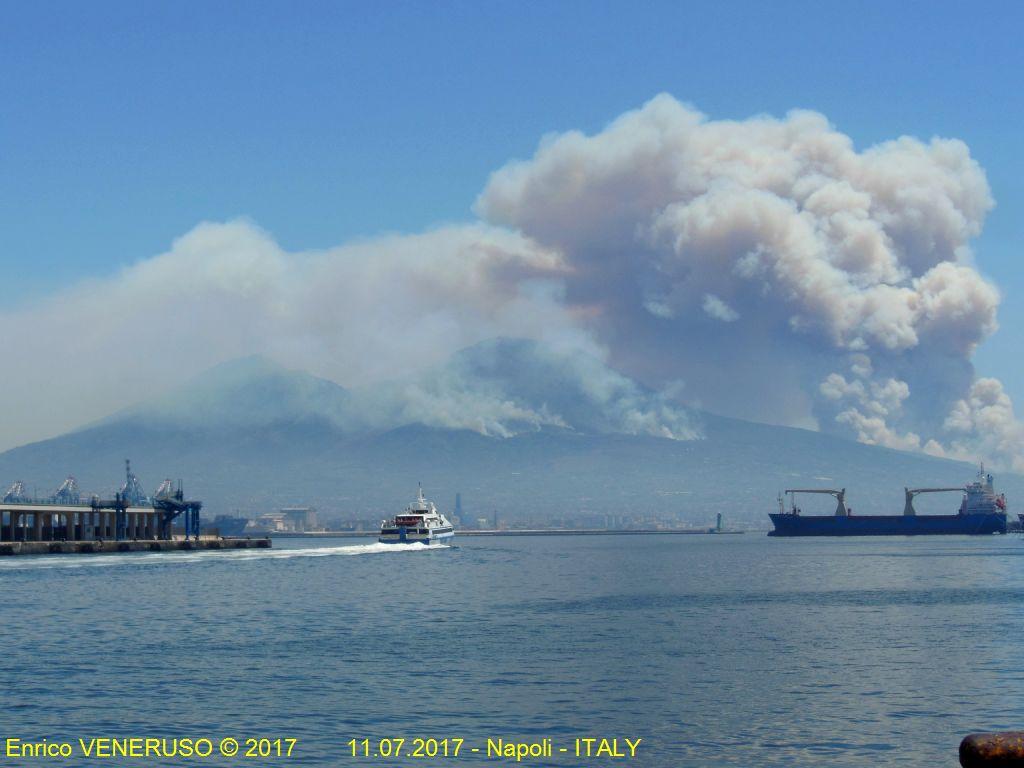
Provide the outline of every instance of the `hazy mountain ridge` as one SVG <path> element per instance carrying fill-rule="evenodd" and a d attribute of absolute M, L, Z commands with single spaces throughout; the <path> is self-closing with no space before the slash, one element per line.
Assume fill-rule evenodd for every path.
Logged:
<path fill-rule="evenodd" d="M 450 366 L 464 385 L 479 382 L 481 389 L 518 407 L 559 413 L 561 424 L 522 424 L 522 430 L 503 438 L 482 430 L 454 429 L 411 423 L 375 428 L 352 412 L 365 406 L 358 392 L 254 357 L 217 367 L 164 397 L 127 410 L 87 428 L 0 454 L 0 476 L 6 483 L 20 478 L 43 494 L 50 493 L 70 472 L 88 492 L 113 490 L 120 482 L 124 458 L 129 457 L 146 487 L 154 488 L 164 476 L 184 479 L 187 492 L 204 500 L 209 514 L 239 510 L 253 514 L 289 504 L 312 504 L 328 515 L 370 516 L 406 503 L 418 480 L 446 509 L 460 490 L 469 510 L 482 513 L 497 509 L 505 517 L 571 515 L 583 510 L 606 513 L 656 514 L 705 523 L 721 510 L 729 520 L 764 524 L 778 491 L 789 485 L 845 486 L 855 512 L 901 511 L 903 486 L 964 483 L 974 469 L 962 463 L 871 446 L 820 433 L 754 423 L 688 411 L 666 403 L 700 431 L 700 439 L 683 440 L 613 431 L 599 408 L 566 383 L 543 375 L 551 361 L 536 361 L 533 348 L 505 340 L 459 354 Z M 630 403 L 649 404 L 658 397 L 631 383 L 624 386 Z M 1024 493 L 1022 478 L 1009 475 L 998 480 L 1012 501 Z M 922 502 L 944 509 L 954 504 L 949 498 Z"/>
<path fill-rule="evenodd" d="M 333 382 L 299 371 L 290 370 L 257 354 L 224 363 L 205 372 L 168 393 L 124 410 L 100 421 L 98 425 L 132 422 L 169 427 L 246 428 L 293 422 L 325 422 L 341 426 L 352 404 L 352 397 L 345 388 Z"/>
<path fill-rule="evenodd" d="M 700 436 L 699 424 L 690 410 L 610 369 L 596 357 L 572 348 L 563 350 L 529 340 L 498 338 L 461 350 L 443 364 L 402 377 L 352 389 L 281 365 L 256 355 L 220 364 L 168 393 L 115 414 L 97 424 L 133 421 L 143 424 L 215 428 L 260 426 L 304 422 L 324 422 L 350 434 L 379 432 L 413 424 L 475 431 L 487 435 L 506 437 L 543 428 L 562 428 L 585 432 L 649 434 L 691 440 Z"/>

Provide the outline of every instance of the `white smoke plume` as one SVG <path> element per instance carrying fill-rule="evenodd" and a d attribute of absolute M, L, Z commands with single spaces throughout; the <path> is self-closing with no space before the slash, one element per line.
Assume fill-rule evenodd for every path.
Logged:
<path fill-rule="evenodd" d="M 364 422 L 353 426 L 397 426 L 410 423 L 471 429 L 485 435 L 504 437 L 545 427 L 578 428 L 591 432 L 611 432 L 646 435 L 682 440 L 700 438 L 699 424 L 687 411 L 671 401 L 671 390 L 659 393 L 644 392 L 635 382 L 610 369 L 597 357 L 581 348 L 539 344 L 521 339 L 495 339 L 464 349 L 437 368 L 354 391 L 352 412 L 370 415 Z"/>
<path fill-rule="evenodd" d="M 515 393 L 484 390 L 456 374 L 423 376 L 459 350 L 497 336 L 540 340 L 551 354 L 564 354 L 566 365 L 580 353 L 592 364 L 576 374 L 581 398 L 613 416 L 600 426 L 607 430 L 693 438 L 683 411 L 638 394 L 626 379 L 600 362 L 605 352 L 577 326 L 563 300 L 561 257 L 512 231 L 480 224 L 444 228 L 421 235 L 384 237 L 315 253 L 286 253 L 270 235 L 247 221 L 221 224 L 202 224 L 175 242 L 169 252 L 140 262 L 111 278 L 75 287 L 42 303 L 5 312 L 0 323 L 23 350 L 42 350 L 51 364 L 20 367 L 18 375 L 0 378 L 0 393 L 9 407 L 0 434 L 4 447 L 67 430 L 157 394 L 224 360 L 256 352 L 353 388 L 358 401 L 344 416 L 347 425 L 388 427 L 410 422 L 469 429 L 500 436 L 543 426 L 566 426 L 561 414 L 515 400 Z"/>
<path fill-rule="evenodd" d="M 496 170 L 475 204 L 480 221 L 413 235 L 376 238 L 322 251 L 289 254 L 256 225 L 244 221 L 200 225 L 162 253 L 108 278 L 73 287 L 40 303 L 3 309 L 0 325 L 28 359 L 58 360 L 70 375 L 55 375 L 51 364 L 0 378 L 0 392 L 8 406 L 0 437 L 4 447 L 65 430 L 170 386 L 181 378 L 225 359 L 256 352 L 354 388 L 389 380 L 412 381 L 463 348 L 497 336 L 537 340 L 572 357 L 580 352 L 602 363 L 587 373 L 591 402 L 608 412 L 604 427 L 684 438 L 697 434 L 665 396 L 652 402 L 616 370 L 656 390 L 684 385 L 687 401 L 730 416 L 844 432 L 866 442 L 1021 467 L 1024 436 L 1000 383 L 976 377 L 971 361 L 976 346 L 997 329 L 998 291 L 976 268 L 970 246 L 993 203 L 984 173 L 960 140 L 900 138 L 861 150 L 818 113 L 718 122 L 663 94 L 590 136 L 576 131 L 545 137 L 533 158 Z M 514 422 L 558 426 L 566 421 L 558 409 L 528 408 L 500 391 L 481 392 L 458 378 L 410 388 L 397 416 L 500 435 Z"/>
<path fill-rule="evenodd" d="M 990 378 L 980 378 L 973 383 L 966 397 L 957 401 L 945 421 L 945 431 L 954 435 L 946 452 L 953 457 L 973 460 L 980 456 L 992 456 L 1008 462 L 1010 467 L 1018 472 L 1024 472 L 1024 459 L 1021 448 L 1024 443 L 1024 426 L 1016 419 L 1012 403 L 998 380 Z"/>
<path fill-rule="evenodd" d="M 901 138 L 860 151 L 822 115 L 806 111 L 739 121 L 715 121 L 663 94 L 591 137 L 575 131 L 546 138 L 532 159 L 497 170 L 476 204 L 484 219 L 513 228 L 562 255 L 567 268 L 566 301 L 611 351 L 611 364 L 650 383 L 679 378 L 711 410 L 763 420 L 845 431 L 866 442 L 1016 463 L 1024 446 L 1007 397 L 975 377 L 970 358 L 978 344 L 997 329 L 998 290 L 975 269 L 970 246 L 993 203 L 984 174 L 960 140 Z"/>

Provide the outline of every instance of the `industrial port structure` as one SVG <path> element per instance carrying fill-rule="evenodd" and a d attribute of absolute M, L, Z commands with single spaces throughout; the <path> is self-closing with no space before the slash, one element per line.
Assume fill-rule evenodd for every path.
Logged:
<path fill-rule="evenodd" d="M 199 540 L 201 501 L 185 499 L 180 482 L 175 486 L 171 480 L 165 480 L 152 497 L 146 495 L 126 459 L 126 474 L 123 486 L 110 500 L 95 495 L 83 500 L 75 478 L 69 476 L 53 495 L 44 499 L 29 498 L 22 482 L 14 482 L 0 501 L 0 542 L 87 542 L 148 540 L 169 542 L 173 537 L 173 524 L 180 516 L 184 523 L 185 540 Z"/>

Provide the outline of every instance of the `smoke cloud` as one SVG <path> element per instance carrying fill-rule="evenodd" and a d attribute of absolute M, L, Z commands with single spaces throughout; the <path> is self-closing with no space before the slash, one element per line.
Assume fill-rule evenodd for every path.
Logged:
<path fill-rule="evenodd" d="M 9 337 L 60 362 L 67 375 L 59 375 L 51 364 L 3 378 L 0 390 L 10 407 L 1 433 L 7 445 L 71 428 L 162 391 L 221 361 L 254 352 L 353 387 L 436 365 L 457 349 L 497 335 L 518 335 L 571 345 L 580 334 L 569 320 L 556 283 L 551 282 L 562 270 L 559 256 L 510 231 L 480 224 L 442 229 L 419 235 L 386 237 L 319 252 L 287 253 L 266 233 L 248 221 L 221 224 L 202 224 L 175 242 L 167 253 L 142 261 L 112 277 L 76 287 L 41 303 L 6 312 L 0 319 Z"/>
<path fill-rule="evenodd" d="M 984 174 L 960 140 L 899 138 L 859 151 L 820 114 L 806 111 L 739 121 L 715 121 L 663 94 L 591 136 L 574 131 L 545 139 L 531 160 L 511 163 L 494 174 L 476 204 L 482 218 L 514 229 L 562 255 L 566 266 L 566 303 L 585 319 L 585 326 L 610 349 L 612 365 L 649 383 L 679 379 L 711 410 L 763 420 L 843 432 L 869 443 L 1020 464 L 1021 430 L 997 381 L 975 379 L 971 358 L 978 344 L 995 331 L 999 292 L 975 268 L 970 247 L 993 203 Z"/>
<path fill-rule="evenodd" d="M 976 377 L 970 358 L 979 344 L 997 329 L 998 290 L 977 270 L 970 247 L 993 203 L 984 173 L 960 140 L 901 138 L 859 150 L 822 115 L 807 111 L 718 122 L 663 94 L 592 135 L 573 131 L 544 138 L 532 159 L 510 163 L 493 174 L 475 204 L 479 221 L 418 234 L 381 237 L 314 252 L 288 253 L 252 222 L 203 223 L 174 243 L 168 252 L 32 305 L 6 309 L 0 318 L 9 338 L 75 373 L 55 376 L 51 367 L 3 378 L 0 391 L 9 406 L 0 434 L 6 446 L 65 430 L 172 386 L 178 379 L 229 358 L 256 352 L 357 389 L 387 381 L 408 383 L 388 403 L 385 421 L 407 419 L 503 435 L 520 423 L 556 426 L 566 423 L 564 408 L 523 403 L 458 371 L 421 380 L 458 350 L 497 337 L 533 339 L 558 352 L 602 416 L 602 428 L 690 439 L 698 435 L 673 397 L 728 415 L 845 433 L 865 442 L 1024 467 L 1024 433 L 999 382 Z"/>
<path fill-rule="evenodd" d="M 351 402 L 340 412 L 324 412 L 344 428 L 388 428 L 408 423 L 468 429 L 502 437 L 547 426 L 570 428 L 563 414 L 587 403 L 587 414 L 574 413 L 573 426 L 684 439 L 698 436 L 685 411 L 644 390 L 603 364 L 604 350 L 576 323 L 564 301 L 561 256 L 512 231 L 480 224 L 445 228 L 421 235 L 385 237 L 319 252 L 287 253 L 266 233 L 248 221 L 221 224 L 202 224 L 176 242 L 169 252 L 134 265 L 113 278 L 79 286 L 39 305 L 7 313 L 0 321 L 15 338 L 63 362 L 57 373 L 50 367 L 28 368 L 0 383 L 6 401 L 22 405 L 9 410 L 2 432 L 6 447 L 81 425 L 159 393 L 226 359 L 257 353 L 351 387 Z M 486 379 L 486 372 L 450 362 L 455 352 L 499 336 L 541 341 L 525 362 L 548 361 L 536 374 L 548 379 L 559 373 L 561 389 L 526 398 L 508 387 L 512 377 Z M 252 403 L 254 423 L 267 413 Z M 194 408 L 198 417 L 213 417 L 208 408 Z M 237 425 L 242 415 L 232 412 L 231 423 Z"/>

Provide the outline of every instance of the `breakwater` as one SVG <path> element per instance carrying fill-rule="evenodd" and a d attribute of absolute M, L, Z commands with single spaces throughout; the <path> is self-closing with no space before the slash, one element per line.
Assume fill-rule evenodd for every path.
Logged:
<path fill-rule="evenodd" d="M 456 528 L 456 537 L 469 536 L 549 536 L 612 535 L 616 536 L 633 535 L 727 535 L 744 534 L 745 530 L 687 529 L 502 529 L 496 530 L 462 529 Z M 380 531 L 323 531 L 321 532 L 276 532 L 269 534 L 275 538 L 322 538 L 379 537 Z"/>

